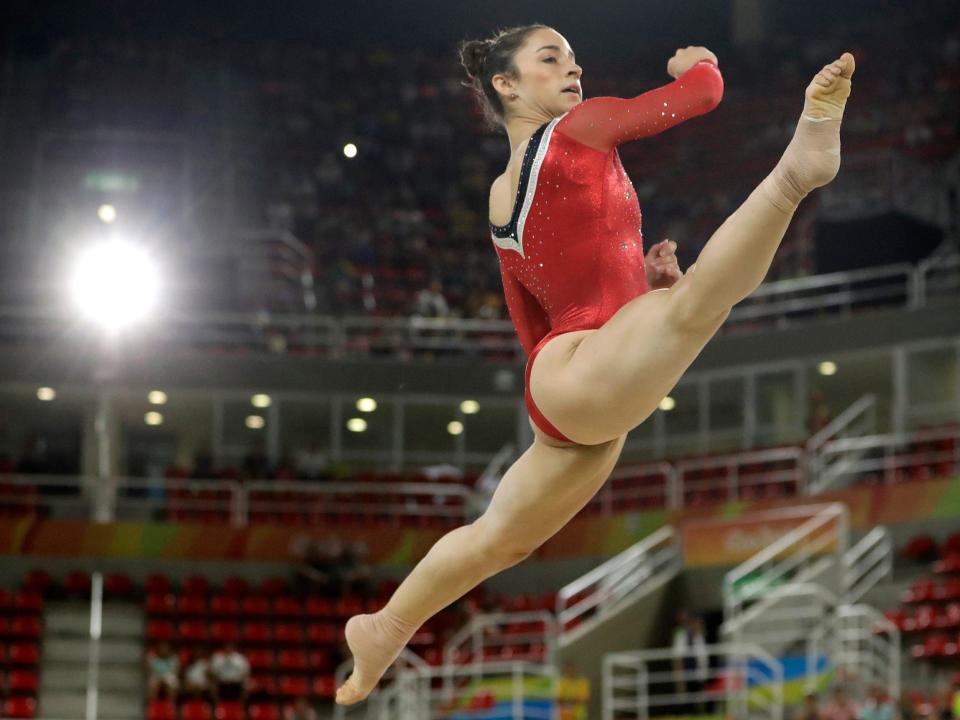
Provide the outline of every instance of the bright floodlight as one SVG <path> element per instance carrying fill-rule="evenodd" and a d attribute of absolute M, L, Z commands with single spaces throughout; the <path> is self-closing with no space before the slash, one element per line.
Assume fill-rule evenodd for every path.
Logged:
<path fill-rule="evenodd" d="M 256 394 L 251 397 L 251 403 L 254 407 L 261 408 L 266 408 L 270 406 L 272 402 L 272 400 L 270 396 L 266 394 Z"/>
<path fill-rule="evenodd" d="M 101 204 L 97 211 L 98 217 L 104 224 L 111 224 L 117 219 L 117 212 L 115 207 L 110 204 Z"/>
<path fill-rule="evenodd" d="M 824 361 L 819 364 L 818 368 L 819 374 L 826 376 L 830 376 L 834 375 L 837 371 L 837 366 L 835 362 L 829 361 Z"/>
<path fill-rule="evenodd" d="M 258 430 L 263 428 L 265 424 L 265 419 L 261 416 L 255 415 L 251 415 L 246 417 L 245 422 L 247 428 L 255 430 Z"/>
<path fill-rule="evenodd" d="M 152 426 L 158 426 L 162 424 L 164 419 L 162 414 L 158 412 L 152 411 L 146 413 L 144 417 L 145 424 Z"/>
<path fill-rule="evenodd" d="M 159 278 L 155 263 L 143 249 L 123 242 L 111 241 L 91 248 L 81 256 L 75 269 L 72 281 L 72 289 L 74 297 L 84 315 L 106 328 L 118 329 L 144 319 L 154 307 L 158 296 Z"/>
<path fill-rule="evenodd" d="M 451 421 L 447 426 L 447 430 L 449 434 L 454 435 L 459 435 L 463 432 L 464 428 L 463 424 L 459 421 Z"/>
<path fill-rule="evenodd" d="M 166 404 L 168 398 L 166 393 L 162 391 L 158 390 L 153 390 L 148 393 L 148 403 L 155 405 L 162 405 Z"/>
<path fill-rule="evenodd" d="M 356 433 L 364 432 L 367 428 L 367 422 L 363 418 L 355 417 L 348 420 L 346 424 L 347 429 Z"/>
<path fill-rule="evenodd" d="M 352 143 L 348 143 L 344 146 L 343 151 L 344 155 L 348 158 L 354 158 L 357 154 L 358 150 L 356 145 Z"/>
<path fill-rule="evenodd" d="M 675 408 L 676 403 L 674 399 L 670 396 L 665 396 L 659 404 L 659 408 L 664 411 L 669 411 Z"/>
<path fill-rule="evenodd" d="M 479 412 L 480 406 L 478 402 L 474 400 L 463 400 L 460 406 L 461 411 L 465 414 L 475 414 Z"/>
<path fill-rule="evenodd" d="M 356 402 L 356 408 L 362 412 L 374 412 L 377 408 L 377 403 L 375 399 L 368 397 L 358 398 Z"/>
<path fill-rule="evenodd" d="M 37 396 L 39 400 L 48 402 L 54 400 L 56 397 L 56 393 L 54 389 L 49 387 L 40 387 L 37 391 Z"/>

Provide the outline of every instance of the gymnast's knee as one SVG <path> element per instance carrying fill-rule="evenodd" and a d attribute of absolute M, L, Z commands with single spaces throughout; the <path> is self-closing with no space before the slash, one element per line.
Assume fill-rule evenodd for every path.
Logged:
<path fill-rule="evenodd" d="M 693 334 L 701 334 L 705 331 L 712 332 L 719 328 L 731 313 L 732 306 L 723 305 L 719 307 L 690 284 L 685 277 L 682 281 L 669 290 L 670 294 L 667 306 L 666 318 L 672 327 L 680 333 Z"/>
<path fill-rule="evenodd" d="M 478 533 L 474 549 L 480 557 L 497 571 L 511 567 L 520 563 L 529 557 L 536 551 L 540 544 L 518 538 L 516 530 L 505 527 L 489 514 L 485 514 L 472 523 Z"/>

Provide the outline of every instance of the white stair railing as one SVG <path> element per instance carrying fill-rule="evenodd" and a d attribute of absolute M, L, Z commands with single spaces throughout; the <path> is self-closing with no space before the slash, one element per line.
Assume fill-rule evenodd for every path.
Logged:
<path fill-rule="evenodd" d="M 685 714 L 692 707 L 701 709 L 700 714 L 712 703 L 723 702 L 730 717 L 783 720 L 783 665 L 763 648 L 748 644 L 706 645 L 708 667 L 691 669 L 675 668 L 671 665 L 676 657 L 672 648 L 651 649 L 607 654 L 603 662 L 602 720 L 647 720 L 653 707 L 660 713 Z"/>
<path fill-rule="evenodd" d="M 841 591 L 845 601 L 849 603 L 856 603 L 883 579 L 892 577 L 893 569 L 893 542 L 888 528 L 884 526 L 876 526 L 842 556 L 842 568 Z"/>
<path fill-rule="evenodd" d="M 892 697 L 900 697 L 900 664 L 901 654 L 899 630 L 875 608 L 860 604 L 846 604 L 838 607 L 829 627 L 834 644 L 834 650 L 831 654 L 832 665 L 865 692 L 875 685 L 881 685 L 889 691 Z"/>
<path fill-rule="evenodd" d="M 814 515 L 726 574 L 723 587 L 724 603 L 724 618 L 723 631 L 727 637 L 737 638 L 740 625 L 764 610 L 763 602 L 778 586 L 789 583 L 803 582 L 819 569 L 819 561 L 824 559 L 837 561 L 847 549 L 849 540 L 849 513 L 843 503 L 831 503 L 825 505 L 790 508 L 750 515 L 750 519 L 768 517 L 772 520 L 814 512 Z"/>
<path fill-rule="evenodd" d="M 385 708 L 397 709 L 399 703 L 405 708 L 416 707 L 417 697 L 421 691 L 419 683 L 411 684 L 410 675 L 420 678 L 428 676 L 431 667 L 415 653 L 405 648 L 391 667 L 386 671 L 380 684 L 371 694 L 366 702 L 348 706 L 334 705 L 333 720 L 343 720 L 347 718 L 370 720 L 381 720 Z M 340 687 L 353 670 L 353 659 L 348 659 L 339 665 L 335 672 L 336 687 Z M 391 682 L 401 676 L 405 676 L 401 684 L 404 693 L 395 689 Z M 409 716 L 411 720 L 421 720 L 424 716 L 421 714 Z M 401 720 L 401 715 L 387 715 L 389 717 Z M 398 695 L 404 695 L 403 700 Z"/>
<path fill-rule="evenodd" d="M 809 480 L 807 484 L 807 493 L 812 495 L 821 493 L 834 484 L 838 476 L 842 475 L 850 464 L 859 459 L 855 451 L 845 455 L 825 455 L 822 448 L 829 442 L 844 438 L 860 437 L 876 431 L 876 397 L 871 394 L 865 394 L 807 441 L 805 448 L 808 460 Z"/>
<path fill-rule="evenodd" d="M 678 533 L 668 524 L 626 550 L 561 589 L 557 594 L 556 617 L 559 628 L 559 643 L 562 647 L 573 638 L 574 629 L 580 634 L 612 613 L 620 603 L 635 598 L 660 586 L 677 575 L 682 567 L 682 556 Z"/>

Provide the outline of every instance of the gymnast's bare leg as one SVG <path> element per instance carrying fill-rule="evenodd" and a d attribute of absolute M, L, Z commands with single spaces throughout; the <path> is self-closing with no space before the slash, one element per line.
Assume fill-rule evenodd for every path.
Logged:
<path fill-rule="evenodd" d="M 754 290 L 764 277 L 796 207 L 807 193 L 829 182 L 839 170 L 840 126 L 854 68 L 854 57 L 848 53 L 822 69 L 807 88 L 805 106 L 794 137 L 775 169 L 728 220 L 715 232 L 686 276 L 669 289 L 652 291 L 626 304 L 602 328 L 561 334 L 543 347 L 532 370 L 531 387 L 537 406 L 575 445 L 560 444 L 537 431 L 535 442 L 506 473 L 486 513 L 472 524 L 455 529 L 440 539 L 403 582 L 384 609 L 372 615 L 357 615 L 348 621 L 345 635 L 355 661 L 354 673 L 337 692 L 336 702 L 348 706 L 366 697 L 415 632 L 428 619 L 495 573 L 522 561 L 561 528 L 591 499 L 613 470 L 627 432 L 644 420 L 673 386 L 726 317 L 733 305 Z"/>

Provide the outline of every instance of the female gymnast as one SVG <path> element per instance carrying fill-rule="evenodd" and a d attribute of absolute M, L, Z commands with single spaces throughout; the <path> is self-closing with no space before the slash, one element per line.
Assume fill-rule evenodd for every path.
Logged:
<path fill-rule="evenodd" d="M 617 153 L 618 144 L 659 133 L 718 106 L 724 88 L 716 56 L 704 47 L 679 48 L 666 67 L 674 82 L 632 98 L 598 97 L 582 101 L 581 70 L 566 39 L 549 26 L 535 25 L 504 29 L 493 39 L 463 43 L 460 54 L 484 109 L 505 127 L 512 152 L 506 171 L 493 182 L 490 195 L 490 228 L 511 317 L 527 355 L 525 400 L 536 439 L 504 475 L 485 513 L 472 523 L 449 532 L 434 545 L 378 613 L 350 617 L 344 633 L 354 660 L 354 672 L 337 692 L 336 703 L 349 705 L 366 698 L 418 628 L 428 619 L 491 576 L 522 561 L 559 530 L 596 494 L 616 464 L 627 433 L 651 415 L 739 301 L 760 285 L 797 206 L 809 192 L 832 181 L 840 166 L 840 126 L 856 62 L 849 52 L 823 67 L 809 84 L 795 134 L 775 168 L 710 238 L 686 274 L 679 272 L 673 241 L 658 242 L 644 258 L 639 203 Z"/>

